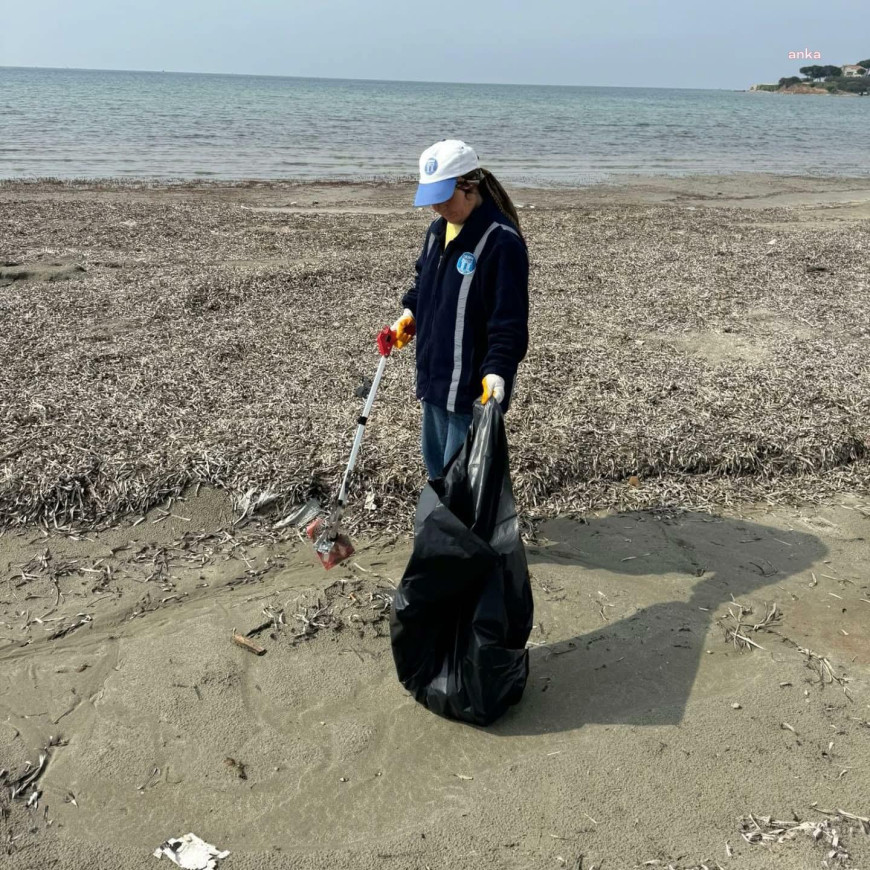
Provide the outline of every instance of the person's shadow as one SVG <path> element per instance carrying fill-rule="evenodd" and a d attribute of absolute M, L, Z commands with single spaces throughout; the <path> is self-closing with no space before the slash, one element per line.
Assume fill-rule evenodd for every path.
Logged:
<path fill-rule="evenodd" d="M 558 586 L 587 582 L 589 609 L 602 621 L 599 629 L 530 649 L 530 678 L 522 701 L 489 730 L 502 735 L 537 734 L 571 730 L 591 723 L 647 725 L 677 724 L 681 721 L 704 651 L 712 645 L 707 636 L 719 606 L 806 569 L 826 556 L 827 548 L 813 535 L 694 512 L 671 521 L 643 511 L 580 522 L 553 520 L 541 527 L 549 545 L 528 549 L 530 569 L 545 562 L 576 569 L 576 573 L 559 572 Z M 643 607 L 617 621 L 604 622 L 614 599 L 625 613 L 631 602 L 614 598 L 611 578 L 591 580 L 600 569 L 619 575 L 648 576 L 651 584 L 658 582 L 670 599 Z M 747 623 L 759 622 L 766 616 L 759 608 L 744 618 Z M 776 589 L 767 599 L 782 603 L 787 594 Z M 659 588 L 646 599 L 663 596 Z"/>

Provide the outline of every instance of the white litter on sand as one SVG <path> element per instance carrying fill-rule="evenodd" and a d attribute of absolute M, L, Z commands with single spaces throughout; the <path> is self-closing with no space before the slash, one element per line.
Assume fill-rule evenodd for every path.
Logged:
<path fill-rule="evenodd" d="M 165 855 L 178 866 L 187 870 L 216 870 L 220 861 L 229 855 L 230 851 L 220 851 L 212 845 L 205 842 L 194 834 L 190 833 L 182 837 L 169 839 L 154 851 L 154 856 L 158 858 Z"/>

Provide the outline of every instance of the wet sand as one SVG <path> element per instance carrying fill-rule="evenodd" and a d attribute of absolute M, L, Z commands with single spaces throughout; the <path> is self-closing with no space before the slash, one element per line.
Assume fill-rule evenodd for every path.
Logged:
<path fill-rule="evenodd" d="M 738 830 L 744 815 L 822 821 L 821 808 L 867 816 L 870 776 L 869 501 L 851 497 L 819 510 L 746 511 L 744 517 L 642 512 L 546 522 L 529 552 L 536 606 L 529 687 L 521 704 L 489 730 L 439 720 L 414 703 L 394 679 L 384 598 L 401 575 L 410 544 L 372 541 L 351 564 L 326 574 L 294 532 L 275 539 L 250 525 L 221 534 L 232 514 L 225 494 L 205 491 L 137 523 L 75 539 L 29 530 L 0 538 L 3 599 L 0 621 L 2 766 L 17 772 L 54 738 L 37 811 L 15 806 L 4 827 L 16 840 L 6 867 L 151 868 L 150 852 L 167 837 L 192 831 L 232 853 L 227 868 L 578 867 L 634 867 L 653 859 L 679 867 L 820 868 L 823 850 L 806 838 L 771 848 L 744 843 Z M 741 606 L 745 626 L 763 622 L 774 602 L 780 616 L 760 630 L 742 629 L 761 648 L 739 651 L 724 633 Z M 254 639 L 268 650 L 259 658 L 230 642 L 232 630 L 246 632 L 271 621 Z M 867 837 L 840 830 L 858 868 L 870 857 Z M 35 564 L 44 558 L 53 566 L 57 584 Z M 828 659 L 830 671 L 807 651 Z"/>
<path fill-rule="evenodd" d="M 223 868 L 342 868 L 513 870 L 720 866 L 729 870 L 821 869 L 831 846 L 800 833 L 788 843 L 751 845 L 740 834 L 747 817 L 821 822 L 839 811 L 870 818 L 870 488 L 842 492 L 820 504 L 773 507 L 742 502 L 714 511 L 640 510 L 544 520 L 528 547 L 536 609 L 529 684 L 523 701 L 495 726 L 483 730 L 439 719 L 415 704 L 396 681 L 389 645 L 386 605 L 410 551 L 410 541 L 394 535 L 359 540 L 354 562 L 326 574 L 295 530 L 272 531 L 273 517 L 236 524 L 230 494 L 205 487 L 101 530 L 45 531 L 32 524 L 0 534 L 0 771 L 0 846 L 4 867 L 115 870 L 172 866 L 150 855 L 166 838 L 191 831 L 231 853 Z M 868 216 L 870 183 L 753 177 L 671 181 L 577 191 L 525 191 L 516 197 L 527 207 L 562 209 L 616 200 L 762 208 L 773 199 L 784 232 L 805 225 L 859 226 Z M 170 191 L 33 188 L 33 197 L 95 197 L 108 206 L 116 198 L 221 196 L 255 209 L 348 209 L 385 215 L 406 207 L 406 188 L 253 185 L 220 190 L 190 185 Z M 10 801 L 8 782 L 37 760 L 48 746 L 37 808 Z M 870 867 L 870 838 L 850 819 L 835 824 L 850 867 Z M 266 655 L 256 656 L 232 643 L 231 633 L 255 630 Z M 729 359 L 742 351 L 698 339 L 691 352 Z M 741 648 L 727 632 L 738 623 L 756 647 Z"/>

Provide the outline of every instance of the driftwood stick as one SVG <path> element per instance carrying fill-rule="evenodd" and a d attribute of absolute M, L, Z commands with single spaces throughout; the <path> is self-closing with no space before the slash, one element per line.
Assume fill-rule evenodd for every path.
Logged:
<path fill-rule="evenodd" d="M 248 638 L 234 631 L 232 635 L 232 641 L 237 645 L 259 656 L 264 655 L 266 651 L 266 649 L 260 646 Z"/>

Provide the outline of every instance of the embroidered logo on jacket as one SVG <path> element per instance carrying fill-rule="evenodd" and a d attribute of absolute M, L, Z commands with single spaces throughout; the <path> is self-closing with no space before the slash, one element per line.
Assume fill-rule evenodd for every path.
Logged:
<path fill-rule="evenodd" d="M 457 262 L 457 270 L 464 275 L 469 275 L 473 273 L 476 267 L 476 260 L 473 254 L 467 251 L 460 256 Z"/>

